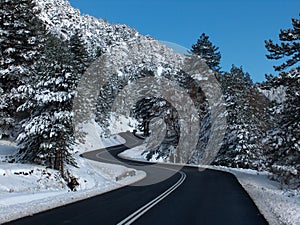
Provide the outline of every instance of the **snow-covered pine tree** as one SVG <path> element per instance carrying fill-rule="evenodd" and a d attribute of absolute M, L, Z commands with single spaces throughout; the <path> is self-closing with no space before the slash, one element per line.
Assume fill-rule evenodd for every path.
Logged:
<path fill-rule="evenodd" d="M 196 44 L 192 45 L 191 52 L 199 56 L 204 59 L 208 67 L 215 72 L 215 76 L 217 80 L 221 80 L 220 77 L 222 77 L 224 72 L 220 71 L 221 69 L 220 62 L 221 58 L 221 54 L 218 47 L 213 44 L 209 39 L 209 37 L 204 33 L 202 33 L 198 40 Z M 200 133 L 197 148 L 190 163 L 195 163 L 197 164 L 202 157 L 203 149 L 205 149 L 210 137 L 211 133 L 211 123 L 210 112 L 208 109 L 208 103 L 205 98 L 205 93 L 202 92 L 202 96 L 200 95 L 196 98 L 196 102 L 200 100 L 200 105 L 198 104 L 199 111 L 201 115 L 200 118 L 202 119 Z M 224 115 L 219 115 L 222 116 Z"/>
<path fill-rule="evenodd" d="M 266 113 L 264 109 L 268 103 L 267 99 L 257 90 L 250 78 L 249 74 L 244 72 L 242 68 L 239 68 L 233 65 L 231 69 L 230 73 L 225 73 L 220 77 L 220 81 L 225 97 L 227 113 L 227 129 L 223 145 L 215 162 L 217 164 L 234 167 L 258 169 L 263 169 L 265 164 L 264 153 L 262 147 L 262 139 L 264 136 L 264 132 L 268 129 L 268 125 Z"/>
<path fill-rule="evenodd" d="M 160 145 L 154 146 L 147 146 L 149 147 L 146 152 L 146 158 L 155 160 L 161 158 L 161 159 L 173 161 L 172 156 L 172 152 L 177 148 L 179 139 L 182 131 L 180 131 L 179 116 L 177 109 L 172 106 L 172 104 L 164 99 L 159 98 L 157 97 L 149 96 L 142 99 L 136 104 L 133 115 L 140 123 L 140 129 L 147 137 L 149 130 L 149 123 L 154 118 L 160 118 L 164 121 L 166 128 L 166 135 Z M 204 118 L 207 113 L 208 104 L 207 104 L 205 96 L 201 88 L 190 75 L 181 70 L 172 70 L 170 65 L 163 65 L 163 71 L 161 75 L 185 90 L 187 94 L 193 101 L 199 115 L 200 120 Z M 139 75 L 148 76 L 154 76 L 154 71 L 144 69 Z M 192 155 L 189 156 L 190 160 L 187 161 L 195 163 L 200 159 L 195 155 L 192 161 Z M 203 139 L 203 136 L 195 138 Z M 204 149 L 198 149 L 200 152 Z"/>
<path fill-rule="evenodd" d="M 21 0 L 17 1 L 11 0 L 1 0 L 0 3 L 0 50 L 0 87 L 2 90 L 2 100 L 4 103 L 0 109 L 2 115 L 0 119 L 0 124 L 1 128 L 0 135 L 3 134 L 11 134 L 16 125 L 14 121 L 18 120 L 17 116 L 15 113 L 17 106 L 21 103 L 13 101 L 14 97 L 13 95 L 14 89 L 21 85 L 28 83 L 32 77 L 32 69 L 35 62 L 39 57 L 39 53 L 43 43 L 43 36 L 44 26 L 37 16 L 39 12 L 33 0 Z"/>
<path fill-rule="evenodd" d="M 138 125 L 139 130 L 143 132 L 145 136 L 149 136 L 149 126 L 151 119 L 156 118 L 154 117 L 159 117 L 162 112 L 160 108 L 159 107 L 159 102 L 162 100 L 152 96 L 147 96 L 136 103 L 135 107 L 133 111 L 133 115 L 139 122 L 139 127 Z M 137 77 L 151 77 L 155 76 L 154 71 L 152 71 L 145 68 L 137 74 Z"/>
<path fill-rule="evenodd" d="M 219 48 L 214 45 L 213 44 L 209 39 L 209 36 L 208 36 L 204 33 L 203 32 L 197 41 L 197 43 L 193 45 L 192 46 L 191 52 L 195 54 L 200 56 L 201 58 L 205 59 L 206 63 L 211 70 L 219 72 L 221 68 L 220 66 L 221 54 L 219 51 Z"/>
<path fill-rule="evenodd" d="M 8 138 L 11 136 L 11 132 L 13 129 L 14 119 L 9 115 L 7 111 L 8 105 L 7 95 L 6 95 L 1 87 L 0 88 L 0 97 L 1 95 L 0 104 L 0 139 L 4 138 Z"/>
<path fill-rule="evenodd" d="M 104 84 L 100 90 L 100 92 L 97 100 L 96 121 L 96 122 L 100 124 L 104 131 L 104 136 L 108 138 L 111 134 L 108 128 L 111 121 L 110 122 L 111 109 L 114 101 L 116 97 L 123 88 L 127 85 L 128 81 L 128 77 L 122 76 L 118 76 L 118 74 L 113 74 L 110 78 L 108 82 L 109 83 Z"/>
<path fill-rule="evenodd" d="M 72 54 L 72 65 L 75 67 L 79 74 L 83 75 L 87 68 L 90 64 L 93 59 L 90 57 L 88 52 L 85 46 L 82 35 L 80 32 L 80 30 L 76 30 L 75 34 L 74 34 L 70 37 L 69 44 L 70 51 Z"/>
<path fill-rule="evenodd" d="M 268 59 L 275 60 L 283 59 L 285 62 L 278 66 L 274 66 L 275 71 L 282 71 L 298 64 L 300 60 L 300 19 L 298 19 L 292 18 L 292 22 L 293 28 L 291 29 L 283 29 L 280 31 L 279 38 L 281 42 L 279 46 L 279 44 L 274 44 L 272 40 L 266 40 L 265 43 L 266 48 L 269 53 L 270 54 L 266 55 Z"/>
<path fill-rule="evenodd" d="M 73 76 L 78 77 L 78 80 L 82 79 L 81 78 L 84 74 L 91 62 L 92 62 L 93 58 L 92 54 L 89 54 L 86 48 L 86 45 L 82 36 L 82 34 L 80 30 L 79 29 L 75 31 L 75 32 L 70 38 L 68 42 L 69 47 L 70 51 L 71 63 L 74 69 L 74 74 L 76 70 L 77 75 L 73 74 Z M 86 133 L 82 132 L 78 125 L 87 121 L 82 121 L 83 118 L 79 119 L 79 118 L 75 116 L 74 119 L 74 126 L 76 130 L 74 134 L 77 141 L 84 143 L 84 138 L 86 134 Z M 72 109 L 77 110 L 81 110 L 82 114 L 83 107 L 82 102 L 80 102 L 74 101 L 76 102 L 72 104 L 78 104 Z M 89 101 L 89 99 L 84 99 L 80 98 L 80 101 Z M 91 79 L 86 77 L 83 79 Z M 89 87 L 84 87 L 87 88 Z"/>
<path fill-rule="evenodd" d="M 279 34 L 280 44 L 274 44 L 272 40 L 266 41 L 266 47 L 269 52 L 268 59 L 277 60 L 285 60 L 280 66 L 274 66 L 275 71 L 283 71 L 276 77 L 270 77 L 266 85 L 271 86 L 273 88 L 284 87 L 285 91 L 285 100 L 279 104 L 274 102 L 275 106 L 273 112 L 275 117 L 278 119 L 277 126 L 268 139 L 274 142 L 269 141 L 274 152 L 272 169 L 274 173 L 278 174 L 281 181 L 288 184 L 292 184 L 296 187 L 300 187 L 300 114 L 297 112 L 300 112 L 300 68 L 299 64 L 300 60 L 300 19 L 292 18 L 292 29 L 282 29 Z M 289 69 L 289 72 L 285 72 Z"/>
<path fill-rule="evenodd" d="M 25 103 L 17 109 L 21 112 L 29 112 L 31 116 L 23 121 L 23 129 L 18 138 L 20 150 L 19 156 L 21 161 L 27 161 L 47 165 L 64 173 L 64 163 L 76 164 L 70 153 L 73 141 L 74 143 L 72 117 L 72 101 L 75 95 L 75 91 L 80 75 L 80 74 L 74 66 L 72 60 L 69 48 L 67 43 L 62 41 L 53 35 L 49 34 L 46 41 L 43 55 L 36 66 L 36 79 L 32 86 L 23 86 L 19 88 L 23 92 L 27 92 L 27 98 Z"/>
<path fill-rule="evenodd" d="M 279 76 L 268 81 L 265 85 L 270 86 L 274 89 L 281 87 L 283 87 L 285 91 L 285 97 L 283 102 L 279 102 L 273 101 L 273 106 L 270 110 L 275 121 L 273 130 L 270 131 L 267 139 L 270 155 L 270 161 L 272 164 L 272 171 L 279 176 L 278 178 L 284 183 L 299 186 L 300 163 L 300 128 L 299 130 L 300 122 L 300 117 L 298 112 L 300 108 L 300 68 L 291 70 L 290 72 L 281 72 Z"/>
<path fill-rule="evenodd" d="M 1 12 L 1 37 L 0 41 L 1 45 L 1 84 L 5 91 L 26 82 L 26 78 L 30 77 L 30 68 L 39 56 L 39 51 L 41 47 L 39 38 L 40 32 L 43 27 L 42 22 L 37 17 L 38 11 L 35 4 L 32 0 L 21 0 L 17 1 L 9 0 L 2 0 L 0 8 Z"/>

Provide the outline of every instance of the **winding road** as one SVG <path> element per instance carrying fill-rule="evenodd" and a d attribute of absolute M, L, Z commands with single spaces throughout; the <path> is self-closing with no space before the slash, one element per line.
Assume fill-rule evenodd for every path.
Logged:
<path fill-rule="evenodd" d="M 120 134 L 126 141 L 126 145 L 120 145 L 90 152 L 83 154 L 83 157 L 92 160 L 126 165 L 131 168 L 139 170 L 143 170 L 147 173 L 147 177 L 133 185 L 116 190 L 94 197 L 58 208 L 14 221 L 7 224 L 56 225 L 60 224 L 115 225 L 127 225 L 131 224 L 152 225 L 262 225 L 268 224 L 257 208 L 252 200 L 233 175 L 228 173 L 218 171 L 210 170 L 199 171 L 199 169 L 191 167 L 182 167 L 171 165 L 151 164 L 127 160 L 118 158 L 118 154 L 127 149 L 141 144 L 142 140 L 138 139 L 130 132 Z"/>

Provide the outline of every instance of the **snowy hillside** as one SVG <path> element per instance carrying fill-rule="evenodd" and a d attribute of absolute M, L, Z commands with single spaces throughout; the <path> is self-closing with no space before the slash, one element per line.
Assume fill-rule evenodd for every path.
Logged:
<path fill-rule="evenodd" d="M 70 5 L 69 1 L 63 0 L 36 0 L 37 5 L 38 5 L 41 12 L 39 16 L 47 25 L 48 29 L 49 29 L 54 33 L 68 40 L 78 29 L 83 36 L 82 36 L 86 43 L 90 52 L 93 52 L 99 48 L 105 52 L 108 47 L 122 41 L 128 42 L 136 39 L 140 37 L 139 33 L 135 30 L 125 25 L 118 24 L 112 25 L 102 19 L 97 19 L 91 16 L 87 15 L 81 15 L 80 11 L 74 8 Z"/>

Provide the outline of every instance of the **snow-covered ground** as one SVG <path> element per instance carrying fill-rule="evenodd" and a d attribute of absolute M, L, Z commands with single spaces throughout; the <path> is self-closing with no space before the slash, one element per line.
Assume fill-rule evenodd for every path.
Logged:
<path fill-rule="evenodd" d="M 125 143 L 121 137 L 117 136 L 107 139 L 100 139 L 99 133 L 101 130 L 94 121 L 84 125 L 84 131 L 88 133 L 85 143 L 75 146 L 75 155 L 79 168 L 66 166 L 70 173 L 78 179 L 79 185 L 76 192 L 70 191 L 58 172 L 41 166 L 26 164 L 21 164 L 1 162 L 5 156 L 15 154 L 17 150 L 13 143 L 5 142 L 0 142 L 0 224 L 4 222 L 12 220 L 63 205 L 80 200 L 131 184 L 142 179 L 146 176 L 145 172 L 136 170 L 122 166 L 96 162 L 81 158 L 78 154 L 91 150 L 99 149 L 105 147 Z"/>
<path fill-rule="evenodd" d="M 224 171 L 229 172 L 235 175 L 238 180 L 254 201 L 260 211 L 271 225 L 300 225 L 300 189 L 296 190 L 291 190 L 282 188 L 282 186 L 279 182 L 271 180 L 272 174 L 265 172 L 260 172 L 252 170 L 238 169 L 216 166 L 202 166 L 205 168 Z M 143 161 L 145 161 L 145 157 L 141 154 L 144 150 L 144 146 L 140 146 L 128 150 L 120 154 L 119 156 L 125 158 Z"/>

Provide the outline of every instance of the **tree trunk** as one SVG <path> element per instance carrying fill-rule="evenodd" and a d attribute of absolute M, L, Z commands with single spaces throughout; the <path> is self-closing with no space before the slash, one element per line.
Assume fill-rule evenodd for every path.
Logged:
<path fill-rule="evenodd" d="M 60 172 L 63 178 L 64 176 L 64 159 L 62 151 L 60 149 L 56 149 L 55 156 L 55 162 L 54 169 L 60 171 Z"/>
<path fill-rule="evenodd" d="M 144 120 L 143 124 L 144 130 L 144 135 L 145 137 L 149 136 L 149 121 L 145 120 Z"/>
<path fill-rule="evenodd" d="M 61 167 L 60 169 L 61 165 L 61 154 L 59 149 L 56 149 L 55 152 L 55 158 L 54 169 L 60 171 Z"/>

